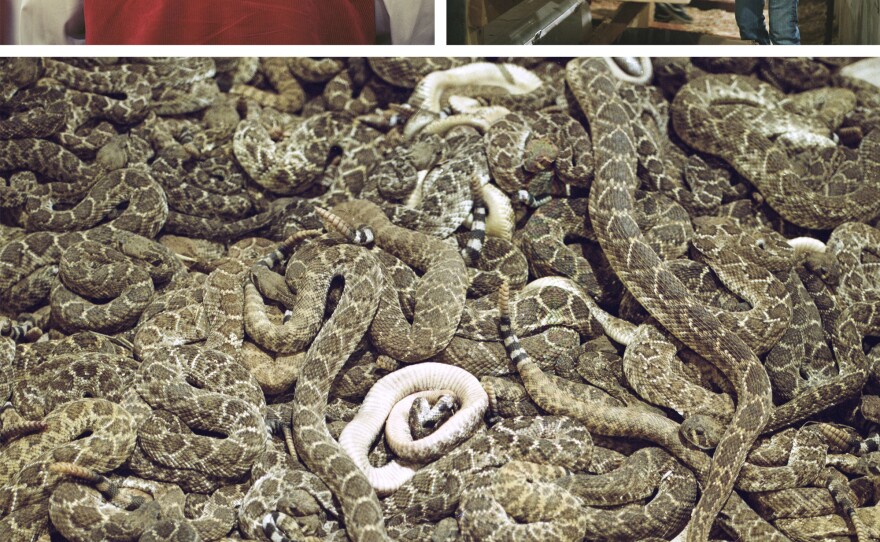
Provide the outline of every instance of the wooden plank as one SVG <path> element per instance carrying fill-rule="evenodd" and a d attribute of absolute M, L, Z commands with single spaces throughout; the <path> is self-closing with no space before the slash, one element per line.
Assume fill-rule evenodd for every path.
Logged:
<path fill-rule="evenodd" d="M 626 1 L 622 4 L 611 18 L 606 20 L 595 29 L 588 42 L 589 44 L 604 45 L 609 45 L 615 42 L 620 36 L 641 13 L 649 7 L 644 3 Z"/>
<path fill-rule="evenodd" d="M 650 26 L 654 18 L 655 12 L 655 3 L 651 2 L 648 5 L 647 9 L 643 9 L 640 13 L 633 25 L 633 26 L 641 28 L 646 28 Z"/>

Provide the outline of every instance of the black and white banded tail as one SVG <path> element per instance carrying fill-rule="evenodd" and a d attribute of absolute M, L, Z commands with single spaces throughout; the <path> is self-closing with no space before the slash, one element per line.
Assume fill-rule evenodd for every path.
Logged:
<path fill-rule="evenodd" d="M 521 203 L 532 209 L 538 208 L 548 202 L 553 198 L 549 195 L 545 195 L 539 198 L 537 198 L 527 190 L 519 190 L 516 194 L 516 199 Z"/>
<path fill-rule="evenodd" d="M 261 523 L 265 535 L 271 542 L 292 542 L 283 531 L 279 528 L 278 524 L 281 513 L 274 511 L 264 516 Z"/>
<path fill-rule="evenodd" d="M 498 291 L 498 304 L 500 313 L 499 324 L 499 329 L 500 335 L 508 355 L 512 362 L 517 366 L 522 362 L 529 360 L 529 356 L 523 348 L 518 338 L 513 330 L 509 312 L 509 286 L 507 281 L 504 281 Z"/>
<path fill-rule="evenodd" d="M 869 453 L 880 451 L 880 435 L 872 435 L 858 443 L 854 453 L 860 457 Z"/>
<path fill-rule="evenodd" d="M 485 201 L 482 196 L 482 188 L 478 179 L 474 177 L 471 183 L 472 201 L 473 199 L 472 212 L 471 229 L 466 246 L 461 249 L 461 254 L 467 265 L 475 265 L 479 258 L 485 242 L 486 234 L 486 229 L 487 207 Z"/>
<path fill-rule="evenodd" d="M 302 230 L 292 234 L 286 239 L 277 245 L 274 250 L 253 264 L 253 268 L 258 266 L 272 269 L 274 266 L 287 260 L 293 252 L 294 248 L 302 241 L 308 238 L 322 234 L 320 230 Z"/>
<path fill-rule="evenodd" d="M 317 206 L 315 210 L 319 217 L 323 219 L 328 230 L 333 230 L 345 237 L 350 242 L 357 245 L 368 245 L 374 241 L 374 235 L 372 230 L 366 226 L 362 226 L 354 227 L 344 220 L 331 212 Z"/>

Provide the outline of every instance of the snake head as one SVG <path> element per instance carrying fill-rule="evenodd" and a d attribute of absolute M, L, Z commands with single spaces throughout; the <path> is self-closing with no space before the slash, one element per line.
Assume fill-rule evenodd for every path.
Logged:
<path fill-rule="evenodd" d="M 537 173 L 545 171 L 555 162 L 559 152 L 557 145 L 548 138 L 540 137 L 529 139 L 524 149 L 523 164 L 523 168 L 530 173 Z"/>
<path fill-rule="evenodd" d="M 273 436 L 283 436 L 283 432 L 284 428 L 289 426 L 291 421 L 289 417 L 285 419 L 277 416 L 270 412 L 265 419 L 266 428 L 270 438 Z"/>
<path fill-rule="evenodd" d="M 700 449 L 707 450 L 715 448 L 719 441 L 724 431 L 724 427 L 719 419 L 713 416 L 706 414 L 694 414 L 685 419 L 680 426 L 679 431 L 681 438 Z"/>
<path fill-rule="evenodd" d="M 860 458 L 860 464 L 862 462 L 865 473 L 870 476 L 875 477 L 880 476 L 880 452 L 871 452 Z"/>
<path fill-rule="evenodd" d="M 809 253 L 804 258 L 803 265 L 809 272 L 818 277 L 826 284 L 830 286 L 836 286 L 839 284 L 842 270 L 838 260 L 834 254 L 826 252 L 827 253 Z"/>
<path fill-rule="evenodd" d="M 0 98 L 4 101 L 8 101 L 19 89 L 34 83 L 42 76 L 44 69 L 43 60 L 36 58 L 10 58 L 0 60 L 0 72 L 4 72 L 4 78 L 0 85 Z"/>

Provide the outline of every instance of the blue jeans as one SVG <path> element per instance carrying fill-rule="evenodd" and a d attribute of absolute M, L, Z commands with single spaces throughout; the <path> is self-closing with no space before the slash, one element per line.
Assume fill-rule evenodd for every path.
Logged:
<path fill-rule="evenodd" d="M 797 0 L 736 0 L 735 9 L 736 19 L 742 40 L 751 40 L 761 44 L 796 45 L 800 44 L 800 36 L 798 26 Z M 769 34 L 766 27 L 763 12 L 765 1 L 769 3 Z"/>

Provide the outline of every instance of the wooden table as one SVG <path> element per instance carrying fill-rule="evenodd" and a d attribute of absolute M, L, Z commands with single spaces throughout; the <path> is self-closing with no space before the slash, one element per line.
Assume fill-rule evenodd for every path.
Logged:
<path fill-rule="evenodd" d="M 627 28 L 648 28 L 653 22 L 656 0 L 619 0 L 619 6 L 613 15 L 594 28 L 586 44 L 613 44 Z M 472 44 L 480 44 L 480 30 L 491 21 L 517 4 L 521 0 L 467 0 L 467 26 L 468 30 L 467 43 Z M 686 5 L 691 4 L 698 4 L 713 8 L 720 8 L 733 12 L 733 0 L 684 0 L 666 0 L 665 3 Z M 832 4 L 835 0 L 826 0 Z"/>
<path fill-rule="evenodd" d="M 594 44 L 609 45 L 615 42 L 628 27 L 647 28 L 654 18 L 655 0 L 624 0 L 611 18 L 606 20 L 594 30 L 588 44 Z M 663 3 L 676 4 L 689 4 L 691 0 L 667 0 Z"/>

